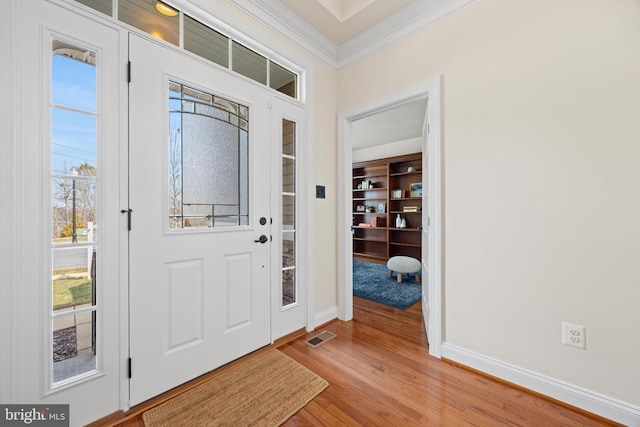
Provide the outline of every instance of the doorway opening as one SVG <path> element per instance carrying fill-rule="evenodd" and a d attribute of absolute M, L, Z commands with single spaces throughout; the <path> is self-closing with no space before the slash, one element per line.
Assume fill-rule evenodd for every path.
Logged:
<path fill-rule="evenodd" d="M 421 300 L 421 271 L 422 189 L 423 181 L 422 158 L 422 143 L 427 104 L 427 98 L 421 98 L 398 104 L 364 117 L 355 119 L 352 123 L 352 187 L 353 291 L 355 296 L 403 309 L 407 308 Z M 407 263 L 400 271 L 386 270 L 388 264 Z"/>
<path fill-rule="evenodd" d="M 421 198 L 422 202 L 420 220 L 415 224 L 423 226 L 420 231 L 422 291 L 421 296 L 423 317 L 430 345 L 429 353 L 439 358 L 441 353 L 441 297 L 442 293 L 441 272 L 441 181 L 440 94 L 441 80 L 437 78 L 343 112 L 339 113 L 339 183 L 339 224 L 338 273 L 339 277 L 338 304 L 339 319 L 350 320 L 353 316 L 353 277 L 354 241 L 352 233 L 355 212 L 359 212 L 354 199 L 354 184 L 357 180 L 354 176 L 353 164 L 358 154 L 354 149 L 354 142 L 359 133 L 358 126 L 366 123 L 367 119 L 375 120 L 379 114 L 393 114 L 403 107 L 422 102 L 425 108 L 418 149 L 422 153 L 420 165 L 423 176 L 420 182 Z M 391 191 L 396 189 L 387 187 L 389 205 L 384 209 L 402 209 L 401 205 L 391 206 Z M 400 172 L 395 169 L 391 172 L 387 169 L 387 177 Z M 368 179 L 362 179 L 361 187 L 366 184 L 368 189 Z M 385 212 L 387 222 L 391 217 L 389 212 Z M 392 224 L 391 229 L 402 229 Z M 388 248 L 384 256 L 390 255 Z M 409 173 L 409 165 L 404 172 Z M 410 186 L 406 191 L 411 192 Z"/>

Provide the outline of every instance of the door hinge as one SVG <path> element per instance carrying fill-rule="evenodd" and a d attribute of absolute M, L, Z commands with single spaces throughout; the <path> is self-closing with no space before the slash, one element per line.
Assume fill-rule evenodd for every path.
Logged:
<path fill-rule="evenodd" d="M 428 217 L 427 220 L 428 227 L 430 227 L 430 217 Z"/>
<path fill-rule="evenodd" d="M 127 68 L 127 82 L 130 83 L 131 81 L 131 61 L 128 61 Z"/>
<path fill-rule="evenodd" d="M 128 358 L 128 378 L 131 379 L 132 377 L 132 357 Z"/>
<path fill-rule="evenodd" d="M 127 217 L 128 231 L 131 231 L 132 228 L 131 223 L 131 219 L 132 209 L 123 209 L 119 212 L 123 213 L 127 213 Z"/>

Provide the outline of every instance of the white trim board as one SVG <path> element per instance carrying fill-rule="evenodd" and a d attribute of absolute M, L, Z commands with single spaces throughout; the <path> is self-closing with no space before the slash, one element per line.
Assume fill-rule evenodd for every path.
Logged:
<path fill-rule="evenodd" d="M 308 332 L 310 332 L 316 328 L 333 320 L 338 317 L 338 310 L 337 306 L 335 306 L 318 313 L 314 316 L 313 329 L 307 329 Z"/>
<path fill-rule="evenodd" d="M 496 377 L 578 408 L 631 427 L 640 427 L 640 408 L 631 405 L 574 385 L 525 369 L 498 360 L 448 343 L 442 343 L 442 357 Z"/>
<path fill-rule="evenodd" d="M 476 2 L 478 0 L 429 0 L 415 1 L 392 15 L 354 37 L 341 45 L 337 45 L 330 40 L 285 6 L 278 1 L 266 0 L 228 0 L 246 13 L 286 38 L 293 41 L 334 68 L 342 69 L 375 53 L 419 31 L 428 27 Z"/>
<path fill-rule="evenodd" d="M 17 218 L 15 201 L 13 197 L 15 193 L 14 174 L 16 141 L 14 136 L 16 131 L 14 109 L 17 86 L 16 78 L 17 72 L 16 61 L 11 60 L 15 55 L 16 30 L 14 25 L 15 5 L 11 0 L 6 11 L 0 17 L 0 51 L 3 57 L 11 59 L 0 64 L 0 89 L 4 95 L 0 103 L 0 150 L 3 154 L 0 159 L 0 197 L 3 202 L 3 208 L 0 212 L 0 232 L 3 237 L 0 242 L 0 269 L 3 273 L 3 279 L 0 288 L 0 338 L 2 342 L 12 344 L 13 314 L 12 285 L 15 281 L 13 275 L 13 266 L 15 262 L 12 247 L 18 233 L 13 225 L 14 218 Z M 0 402 L 11 402 L 12 378 L 12 345 L 3 345 L 0 351 L 0 376 L 3 380 L 0 386 Z"/>

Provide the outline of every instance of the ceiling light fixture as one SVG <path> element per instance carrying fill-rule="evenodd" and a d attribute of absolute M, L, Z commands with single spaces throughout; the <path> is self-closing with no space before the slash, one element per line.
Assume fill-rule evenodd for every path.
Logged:
<path fill-rule="evenodd" d="M 171 17 L 178 15 L 178 11 L 175 9 L 160 1 L 156 1 L 155 7 L 157 11 L 163 15 Z"/>

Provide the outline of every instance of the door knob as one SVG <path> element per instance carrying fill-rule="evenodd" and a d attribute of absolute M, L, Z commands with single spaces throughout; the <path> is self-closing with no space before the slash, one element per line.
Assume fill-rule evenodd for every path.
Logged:
<path fill-rule="evenodd" d="M 265 235 L 261 235 L 258 240 L 255 240 L 256 243 L 260 243 L 264 244 L 265 243 L 269 240 L 267 236 Z"/>

